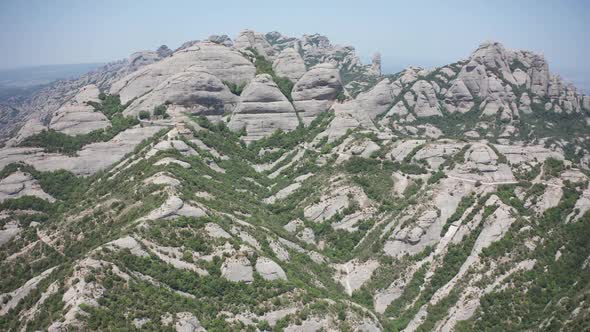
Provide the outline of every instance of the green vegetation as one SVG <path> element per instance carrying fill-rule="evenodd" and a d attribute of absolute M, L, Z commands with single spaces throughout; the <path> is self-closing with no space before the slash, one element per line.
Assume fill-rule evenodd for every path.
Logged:
<path fill-rule="evenodd" d="M 139 119 L 143 120 L 147 120 L 150 119 L 151 116 L 149 112 L 147 111 L 140 111 L 138 115 Z"/>
<path fill-rule="evenodd" d="M 167 111 L 167 109 L 166 105 L 159 105 L 154 108 L 154 112 L 153 113 L 155 117 L 163 118 L 165 119 L 169 118 L 169 116 L 166 111 Z"/>
<path fill-rule="evenodd" d="M 19 171 L 31 174 L 39 183 L 45 192 L 60 200 L 66 200 L 71 198 L 85 188 L 85 182 L 83 178 L 77 177 L 72 173 L 64 170 L 60 170 L 49 172 L 42 172 L 38 171 L 31 166 L 26 164 L 17 163 L 13 163 L 4 167 L 0 172 L 0 179 L 4 178 L 13 173 Z"/>
<path fill-rule="evenodd" d="M 429 184 L 433 184 L 437 183 L 442 179 L 447 177 L 445 173 L 441 170 L 439 170 L 435 172 L 429 178 L 427 182 Z"/>
<path fill-rule="evenodd" d="M 457 221 L 462 217 L 466 210 L 468 208 L 474 204 L 477 198 L 472 194 L 463 197 L 454 213 L 447 219 L 441 231 L 440 235 L 443 236 L 447 231 L 451 224 Z"/>
<path fill-rule="evenodd" d="M 241 95 L 241 94 L 247 83 L 236 84 L 236 83 L 231 82 L 227 81 L 223 81 L 223 82 L 229 89 L 233 94 L 238 96 Z"/>
<path fill-rule="evenodd" d="M 588 312 L 575 317 L 570 314 L 585 299 L 590 282 L 590 274 L 583 272 L 590 248 L 590 244 L 587 240 L 590 235 L 590 214 L 588 213 L 578 222 L 566 224 L 564 220 L 572 210 L 579 194 L 573 187 L 564 189 L 564 196 L 559 205 L 546 211 L 538 222 L 538 229 L 534 230 L 534 234 L 551 234 L 542 245 L 536 247 L 532 256 L 537 260 L 534 268 L 530 271 L 516 273 L 511 279 L 513 287 L 509 287 L 485 295 L 481 300 L 481 306 L 473 317 L 458 326 L 458 331 L 535 330 L 544 324 L 547 331 L 557 331 L 562 330 L 579 331 L 588 329 Z M 489 248 L 500 253 L 488 252 L 488 255 L 499 255 L 509 249 L 506 245 Z M 562 255 L 556 260 L 555 253 L 559 250 Z M 513 239 L 512 245 L 516 245 Z"/>
<path fill-rule="evenodd" d="M 96 112 L 97 111 L 101 112 L 110 120 L 115 116 L 123 112 L 127 105 L 122 105 L 120 99 L 119 95 L 108 95 L 100 92 L 99 97 L 100 102 L 89 101 L 88 104 L 94 107 Z"/>
<path fill-rule="evenodd" d="M 33 196 L 25 196 L 18 198 L 14 199 L 10 199 L 0 203 L 0 210 L 22 210 L 45 211 L 50 211 L 52 207 L 51 203 L 43 199 Z"/>
<path fill-rule="evenodd" d="M 374 135 L 352 130 L 335 141 L 317 137 L 327 128 L 335 114 L 326 111 L 308 126 L 277 133 L 246 146 L 240 139 L 243 132 L 232 132 L 223 121 L 214 124 L 203 117 L 191 118 L 204 129 L 177 137 L 198 152 L 190 156 L 175 150 L 161 151 L 147 159 L 145 153 L 165 131 L 142 143 L 122 165 L 83 179 L 66 172 L 40 172 L 27 165 L 13 164 L 2 169 L 0 179 L 19 169 L 32 174 L 45 191 L 59 200 L 53 204 L 31 196 L 2 202 L 0 209 L 10 217 L 0 221 L 0 229 L 10 220 L 18 220 L 21 230 L 17 238 L 0 246 L 0 293 L 9 293 L 50 267 L 59 266 L 54 273 L 7 315 L 0 317 L 0 330 L 43 330 L 63 316 L 64 281 L 70 277 L 83 257 L 109 262 L 72 282 L 96 282 L 106 289 L 97 306 L 80 306 L 88 315 L 79 315 L 87 330 L 135 330 L 133 320 L 148 318 L 142 330 L 172 330 L 174 326 L 162 326 L 162 313 L 192 312 L 208 331 L 252 331 L 256 329 L 278 331 L 312 317 L 334 317 L 338 330 L 353 330 L 356 314 L 370 316 L 358 304 L 374 312 L 374 294 L 404 281 L 399 296 L 377 317 L 386 331 L 403 330 L 423 305 L 427 314 L 417 330 L 431 331 L 455 304 L 466 287 L 486 286 L 527 258 L 537 262 L 533 270 L 516 272 L 483 298 L 473 318 L 458 324 L 459 331 L 532 330 L 586 330 L 588 277 L 584 267 L 588 257 L 589 213 L 578 221 L 572 221 L 575 202 L 588 184 L 566 185 L 560 205 L 539 215 L 523 203 L 536 200 L 546 189 L 542 183 L 529 183 L 543 170 L 547 177 L 559 176 L 566 166 L 562 161 L 548 159 L 544 165 L 519 165 L 518 185 L 483 186 L 464 197 L 442 227 L 442 237 L 453 223 L 461 223 L 462 231 L 441 249 L 435 239 L 413 254 L 390 255 L 384 251 L 408 225 L 413 226 L 425 208 L 445 209 L 432 202 L 446 171 L 465 161 L 468 144 L 435 170 L 415 156 L 423 146 L 417 146 L 400 162 L 387 160 L 393 144 Z M 484 206 L 492 194 L 514 209 L 514 221 L 503 236 L 481 251 L 478 264 L 471 264 L 448 295 L 431 305 L 434 294 L 455 277 L 467 260 L 496 206 Z M 221 277 L 222 262 L 245 245 L 252 249 L 239 251 L 253 265 L 262 255 L 280 264 L 287 274 L 288 281 L 265 281 L 255 271 L 253 283 L 232 283 Z M 368 281 L 349 298 L 335 279 L 332 263 L 344 263 L 353 259 L 379 261 L 379 266 Z M 339 189 L 340 184 L 362 190 L 370 200 L 370 208 L 360 211 L 364 203 L 349 194 L 349 204 L 327 221 L 312 221 L 307 208 Z M 185 206 L 203 207 L 207 216 L 146 220 L 141 218 L 163 205 L 171 193 L 183 200 Z M 246 311 L 263 317 L 265 313 L 294 304 L 302 307 L 298 311 L 279 320 L 273 328 L 267 320 L 254 318 L 252 326 L 227 318 Z M 345 141 L 351 146 L 371 140 L 381 147 L 368 158 L 353 155 L 343 162 L 335 148 Z M 26 325 L 18 319 L 22 309 L 32 307 L 55 280 L 61 289 L 40 306 L 40 315 Z M 104 243 L 128 236 L 136 238 L 147 255 L 140 256 Z M 113 120 L 119 117 L 124 108 L 115 96 L 102 95 L 98 107 Z M 275 194 L 303 175 L 309 175 L 295 192 L 271 204 L 261 204 L 262 200 Z M 160 171 L 182 182 L 174 189 L 143 182 Z M 354 224 L 355 230 L 334 229 L 333 225 L 360 212 L 369 214 Z M 403 195 L 393 195 L 394 172 L 402 173 L 410 182 Z M 154 254 L 167 255 L 199 270 L 175 268 Z M 167 156 L 191 165 L 186 169 L 177 165 L 155 166 L 155 161 Z M 205 228 L 211 222 L 232 236 L 215 239 Z M 304 227 L 313 229 L 316 243 L 305 243 L 298 233 Z M 298 218 L 303 224 L 293 234 L 282 226 Z M 281 259 L 275 245 L 280 244 L 289 253 L 289 260 Z M 165 117 L 165 105 L 154 109 L 154 117 Z M 258 62 L 259 71 L 269 70 L 269 63 Z M 268 168 L 255 170 L 255 166 L 277 162 Z M 571 312 L 581 306 L 579 318 L 572 317 Z M 295 243 L 301 247 L 288 247 L 282 239 Z M 223 169 L 223 173 L 210 167 L 214 163 Z M 497 151 L 500 163 L 508 161 Z M 267 176 L 281 168 L 276 178 Z M 32 215 L 22 212 L 30 209 L 38 211 Z M 20 252 L 17 260 L 7 258 Z M 429 177 L 410 176 L 430 173 Z M 318 256 L 327 260 L 318 264 Z"/>
<path fill-rule="evenodd" d="M 547 179 L 555 177 L 558 177 L 560 173 L 564 170 L 564 161 L 553 158 L 548 158 L 545 160 L 544 167 L 544 178 Z"/>

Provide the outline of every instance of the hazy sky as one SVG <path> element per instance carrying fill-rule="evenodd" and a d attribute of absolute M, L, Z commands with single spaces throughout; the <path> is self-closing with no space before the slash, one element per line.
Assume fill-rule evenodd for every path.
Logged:
<path fill-rule="evenodd" d="M 590 0 L 535 1 L 431 1 L 409 0 L 404 1 L 336 0 L 258 1 L 254 0 L 192 1 L 147 1 L 121 0 L 117 1 L 51 0 L 0 0 L 0 68 L 47 64 L 102 62 L 123 58 L 136 50 L 153 49 L 164 43 L 173 49 L 186 40 L 203 39 L 212 34 L 227 34 L 233 38 L 240 30 L 248 28 L 263 32 L 276 30 L 288 35 L 299 36 L 305 33 L 320 33 L 326 35 L 335 43 L 353 45 L 366 62 L 374 51 L 382 52 L 384 67 L 394 69 L 411 64 L 427 67 L 449 63 L 468 56 L 483 40 L 499 40 L 508 48 L 528 49 L 544 53 L 553 70 L 564 72 L 576 80 L 573 73 L 586 77 L 590 70 L 589 52 L 590 48 Z"/>

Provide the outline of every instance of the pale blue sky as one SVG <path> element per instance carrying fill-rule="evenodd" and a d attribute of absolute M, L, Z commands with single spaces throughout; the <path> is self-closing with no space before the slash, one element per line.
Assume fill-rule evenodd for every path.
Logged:
<path fill-rule="evenodd" d="M 0 0 L 0 68 L 47 64 L 105 62 L 126 57 L 136 50 L 153 49 L 164 43 L 173 49 L 188 40 L 205 38 L 211 34 L 227 34 L 233 37 L 242 29 L 249 28 L 264 32 L 276 30 L 288 35 L 299 36 L 305 33 L 320 33 L 326 35 L 335 43 L 353 45 L 366 62 L 374 51 L 381 51 L 385 68 L 396 69 L 410 64 L 428 67 L 448 63 L 468 56 L 484 40 L 497 40 L 514 49 L 528 49 L 544 53 L 553 70 L 564 72 L 575 80 L 573 73 L 590 73 L 589 50 L 590 18 L 590 1 L 574 0 L 552 1 L 504 1 L 420 1 L 323 0 L 271 1 L 172 1 L 106 0 L 102 1 L 64 0 Z"/>

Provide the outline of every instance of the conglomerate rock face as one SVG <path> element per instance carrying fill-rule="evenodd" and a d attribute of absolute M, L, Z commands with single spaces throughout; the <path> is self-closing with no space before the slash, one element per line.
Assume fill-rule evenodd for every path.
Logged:
<path fill-rule="evenodd" d="M 300 112 L 304 123 L 309 124 L 317 115 L 330 109 L 337 96 L 342 90 L 342 84 L 339 72 L 335 66 L 326 63 L 317 65 L 312 68 L 299 79 L 293 88 L 292 94 L 293 98 L 293 103 L 296 110 Z"/>
<path fill-rule="evenodd" d="M 293 48 L 286 48 L 279 54 L 277 58 L 273 63 L 273 69 L 277 75 L 282 77 L 286 77 L 295 83 L 306 73 L 306 67 L 304 62 L 299 53 Z"/>
<path fill-rule="evenodd" d="M 176 52 L 171 56 L 142 68 L 114 83 L 110 89 L 110 93 L 120 95 L 122 103 L 126 103 L 155 89 L 162 83 L 174 75 L 197 68 L 211 73 L 221 80 L 239 84 L 249 81 L 255 74 L 255 66 L 245 58 L 237 51 L 219 44 L 211 42 L 200 42 L 188 48 Z"/>
<path fill-rule="evenodd" d="M 86 134 L 90 132 L 110 126 L 110 122 L 106 116 L 100 112 L 96 112 L 93 106 L 87 102 L 99 102 L 99 89 L 94 85 L 89 85 L 82 88 L 78 94 L 74 97 L 72 101 L 63 106 L 54 113 L 48 128 L 70 135 Z"/>
<path fill-rule="evenodd" d="M 247 141 L 257 140 L 273 133 L 278 130 L 290 131 L 296 128 L 299 124 L 298 118 L 292 105 L 279 89 L 269 74 L 262 74 L 257 76 L 245 87 L 240 96 L 240 100 L 234 113 L 228 125 L 230 129 L 237 130 L 244 128 L 248 134 L 243 139 Z"/>
<path fill-rule="evenodd" d="M 583 330 L 590 318 L 587 298 L 590 224 L 590 99 L 551 72 L 542 55 L 507 49 L 497 42 L 484 42 L 467 59 L 437 68 L 409 67 L 397 74 L 383 75 L 379 56 L 364 66 L 351 47 L 334 45 L 322 35 L 289 36 L 245 30 L 235 38 L 215 34 L 202 41 L 190 41 L 173 51 L 163 46 L 155 51 L 143 51 L 74 80 L 56 82 L 21 104 L 24 114 L 14 117 L 14 132 L 0 153 L 0 329 L 61 331 L 137 329 L 191 331 L 283 330 L 288 331 L 396 331 L 511 330 Z"/>

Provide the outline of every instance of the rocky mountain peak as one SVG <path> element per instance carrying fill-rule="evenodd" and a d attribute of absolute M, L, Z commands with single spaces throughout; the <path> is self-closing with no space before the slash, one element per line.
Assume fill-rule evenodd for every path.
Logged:
<path fill-rule="evenodd" d="M 376 52 L 372 57 L 371 62 L 371 66 L 370 70 L 371 74 L 378 76 L 382 75 L 381 74 L 381 54 L 378 52 Z"/>
<path fill-rule="evenodd" d="M 169 56 L 173 53 L 173 51 L 169 49 L 167 45 L 161 45 L 156 51 L 157 54 L 162 58 Z"/>
<path fill-rule="evenodd" d="M 229 47 L 233 46 L 233 42 L 229 36 L 225 35 L 212 35 L 208 37 L 208 40 L 215 43 L 221 44 L 225 46 Z"/>

